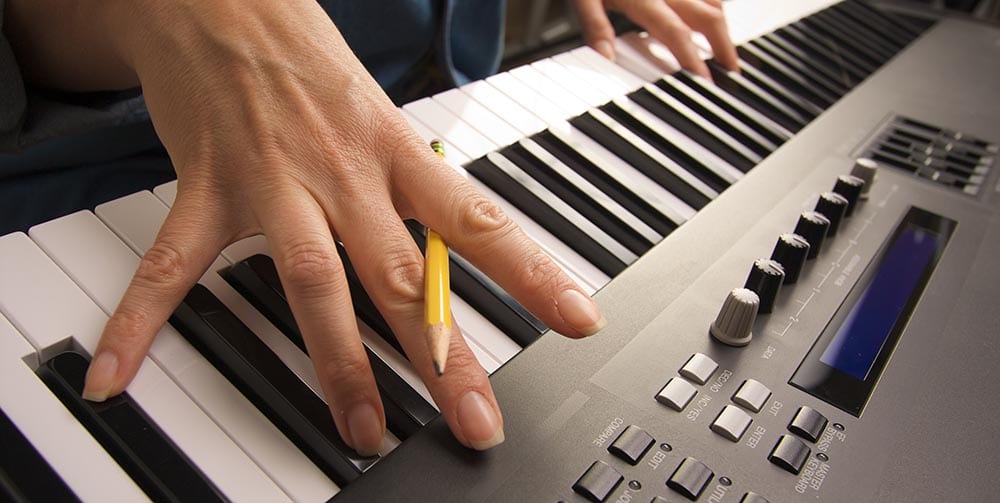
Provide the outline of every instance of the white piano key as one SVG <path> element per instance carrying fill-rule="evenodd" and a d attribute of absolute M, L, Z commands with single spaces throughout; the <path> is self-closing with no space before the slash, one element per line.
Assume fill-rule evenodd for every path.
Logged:
<path fill-rule="evenodd" d="M 522 66 L 513 69 L 508 72 L 527 86 L 544 96 L 571 116 L 579 115 L 592 107 L 585 101 L 576 97 L 572 94 L 564 92 L 560 85 L 531 66 Z"/>
<path fill-rule="evenodd" d="M 633 91 L 648 82 L 644 79 L 609 60 L 592 49 L 588 46 L 582 46 L 567 53 L 575 57 L 580 61 L 588 65 L 599 73 L 605 75 L 612 80 L 618 81 L 622 87 L 627 90 L 624 92 Z"/>
<path fill-rule="evenodd" d="M 695 210 L 677 197 L 620 158 L 616 156 L 585 134 L 566 122 L 551 124 L 550 131 L 554 136 L 584 155 L 603 166 L 608 174 L 621 184 L 643 198 L 662 213 L 678 224 L 682 224 L 694 216 Z"/>
<path fill-rule="evenodd" d="M 762 8 L 761 3 L 756 0 L 730 0 L 723 3 L 725 13 L 732 41 L 737 45 L 784 26 L 838 2 L 842 0 L 770 0 L 766 8 Z"/>
<path fill-rule="evenodd" d="M 471 156 L 465 153 L 455 145 L 449 143 L 445 145 L 447 161 L 454 168 L 467 177 L 469 176 L 461 165 L 473 160 Z M 422 122 L 413 115 L 405 110 L 401 110 L 402 114 L 418 136 L 429 142 L 435 139 L 445 140 L 443 138 L 439 138 L 437 134 L 433 132 Z"/>
<path fill-rule="evenodd" d="M 7 259 L 0 263 L 0 308 L 8 318 L 37 349 L 44 349 L 71 337 L 84 349 L 92 355 L 108 316 L 24 234 L 13 234 L 0 238 L 0 254 Z M 289 497 L 194 403 L 163 371 L 159 366 L 147 357 L 127 391 L 132 397 L 172 440 L 227 497 L 235 500 L 258 501 L 288 501 Z"/>
<path fill-rule="evenodd" d="M 501 117 L 519 131 L 522 137 L 529 136 L 545 129 L 546 123 L 521 106 L 488 82 L 480 80 L 462 86 L 458 89 Z"/>
<path fill-rule="evenodd" d="M 153 193 L 170 208 L 172 206 L 176 197 L 177 189 L 177 181 L 175 180 L 160 185 L 154 188 Z"/>
<path fill-rule="evenodd" d="M 615 63 L 640 77 L 648 81 L 653 81 L 666 74 L 673 74 L 681 69 L 680 65 L 676 59 L 664 45 L 657 43 L 646 33 L 629 33 L 617 38 L 615 42 L 616 59 Z"/>
<path fill-rule="evenodd" d="M 433 96 L 433 100 L 439 103 L 473 127 L 496 145 L 500 147 L 509 145 L 519 140 L 523 135 L 516 129 L 490 110 L 464 93 L 459 89 L 452 89 Z"/>
<path fill-rule="evenodd" d="M 519 103 L 526 109 L 547 123 L 563 120 L 575 114 L 561 108 L 518 79 L 508 72 L 504 72 L 487 78 L 486 82 L 495 87 L 510 98 Z"/>
<path fill-rule="evenodd" d="M 33 366 L 37 365 L 36 350 L 11 324 L 4 316 L 0 316 L 0 383 L 0 407 L 26 438 L 73 492 L 83 501 L 149 501 L 144 493 L 122 469 L 117 463 L 50 391 L 34 372 Z M 14 261 L 14 257 L 0 254 L 0 261 Z"/>
<path fill-rule="evenodd" d="M 532 63 L 531 67 L 577 97 L 591 107 L 597 107 L 607 102 L 610 98 L 594 81 L 585 81 L 564 65 L 551 59 L 543 59 Z"/>
<path fill-rule="evenodd" d="M 572 52 L 565 52 L 550 58 L 555 62 L 565 67 L 571 76 L 570 82 L 577 83 L 582 86 L 588 85 L 601 92 L 605 102 L 612 98 L 621 96 L 634 89 L 612 75 L 595 69 L 590 65 L 582 61 Z"/>
<path fill-rule="evenodd" d="M 743 177 L 743 173 L 734 167 L 728 162 L 673 127 L 670 123 L 666 122 L 634 102 L 626 98 L 621 98 L 614 101 L 620 108 L 627 112 L 638 121 L 672 142 L 679 148 L 699 161 L 722 178 L 731 184 Z M 649 88 L 656 89 L 651 84 Z"/>
<path fill-rule="evenodd" d="M 402 108 L 409 112 L 420 121 L 439 134 L 441 138 L 446 144 L 461 145 L 461 149 L 474 159 L 496 149 L 497 145 L 439 103 L 435 102 L 432 98 L 424 98 L 406 105 Z"/>
<path fill-rule="evenodd" d="M 306 456 L 170 325 L 165 325 L 159 332 L 149 352 L 150 358 L 160 365 L 215 422 L 293 499 L 303 501 L 321 501 L 329 498 L 339 490 Z M 109 316 L 113 313 L 139 263 L 139 257 L 94 215 L 88 212 L 79 212 L 32 228 L 31 237 Z M 107 217 L 129 218 L 146 207 L 140 200 L 151 197 L 154 204 L 161 204 L 148 192 L 142 192 L 101 205 L 101 213 Z"/>

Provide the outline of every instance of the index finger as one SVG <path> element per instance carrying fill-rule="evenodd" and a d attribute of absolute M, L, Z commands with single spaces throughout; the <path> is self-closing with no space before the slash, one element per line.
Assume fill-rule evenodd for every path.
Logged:
<path fill-rule="evenodd" d="M 622 6 L 622 12 L 630 19 L 649 32 L 653 37 L 662 42 L 669 48 L 682 67 L 710 80 L 711 76 L 708 67 L 702 59 L 692 38 L 692 30 L 677 13 L 662 1 L 643 1 L 639 2 L 629 2 Z"/>
<path fill-rule="evenodd" d="M 736 49 L 731 39 L 727 22 L 720 2 L 691 0 L 673 0 L 670 4 L 677 14 L 692 28 L 704 34 L 712 48 L 716 60 L 729 70 L 738 71 L 738 58 Z"/>

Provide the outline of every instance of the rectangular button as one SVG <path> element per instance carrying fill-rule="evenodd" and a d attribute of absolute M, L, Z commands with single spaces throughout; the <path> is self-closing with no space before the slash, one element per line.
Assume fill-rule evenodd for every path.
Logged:
<path fill-rule="evenodd" d="M 801 470 L 811 452 L 811 450 L 800 440 L 790 435 L 785 434 L 781 436 L 772 451 L 768 456 L 768 460 L 785 470 L 797 475 Z"/>
<path fill-rule="evenodd" d="M 813 442 L 817 441 L 828 423 L 828 419 L 822 414 L 808 406 L 803 406 L 798 409 L 796 414 L 788 426 L 788 430 L 799 436 Z"/>
<path fill-rule="evenodd" d="M 595 461 L 573 486 L 573 490 L 593 502 L 598 503 L 604 502 L 611 493 L 624 478 L 616 469 L 601 461 Z"/>
<path fill-rule="evenodd" d="M 726 405 L 710 426 L 711 430 L 720 435 L 734 442 L 738 442 L 742 435 L 753 421 L 748 414 L 742 410 L 732 405 Z"/>
<path fill-rule="evenodd" d="M 698 384 L 705 384 L 718 367 L 717 363 L 707 356 L 701 353 L 694 353 L 679 371 L 682 376 Z"/>
<path fill-rule="evenodd" d="M 689 457 L 684 459 L 666 483 L 667 486 L 693 501 L 697 499 L 714 476 L 714 473 L 704 464 L 693 458 Z"/>
<path fill-rule="evenodd" d="M 608 448 L 608 451 L 633 465 L 637 464 L 641 458 L 655 441 L 653 437 L 644 430 L 634 425 L 629 425 Z"/>
<path fill-rule="evenodd" d="M 696 394 L 696 388 L 684 379 L 675 377 L 670 379 L 664 387 L 656 396 L 657 401 L 672 408 L 678 412 L 683 410 L 684 408 Z"/>
<path fill-rule="evenodd" d="M 763 384 L 753 379 L 746 379 L 733 396 L 732 401 L 738 405 L 753 412 L 758 413 L 771 395 L 771 391 Z"/>

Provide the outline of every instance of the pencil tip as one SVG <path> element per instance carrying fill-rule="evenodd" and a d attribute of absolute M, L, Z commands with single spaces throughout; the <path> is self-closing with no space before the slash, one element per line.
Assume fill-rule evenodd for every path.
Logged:
<path fill-rule="evenodd" d="M 443 375 L 444 369 L 443 365 L 438 361 L 434 359 L 433 365 L 434 363 L 434 369 L 437 376 L 439 377 Z"/>

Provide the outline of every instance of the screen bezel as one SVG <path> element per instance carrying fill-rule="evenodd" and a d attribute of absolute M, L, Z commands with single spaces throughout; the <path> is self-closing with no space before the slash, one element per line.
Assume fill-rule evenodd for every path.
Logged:
<path fill-rule="evenodd" d="M 956 221 L 916 207 L 910 207 L 889 238 L 885 241 L 874 259 L 869 264 L 859 279 L 826 326 L 789 381 L 790 384 L 858 418 L 869 400 L 919 301 L 957 226 Z M 873 279 L 883 266 L 885 257 L 904 231 L 910 226 L 914 226 L 936 235 L 939 239 L 935 250 L 923 269 L 904 306 L 889 332 L 866 376 L 863 380 L 824 363 L 820 359 L 861 296 L 867 291 Z"/>

